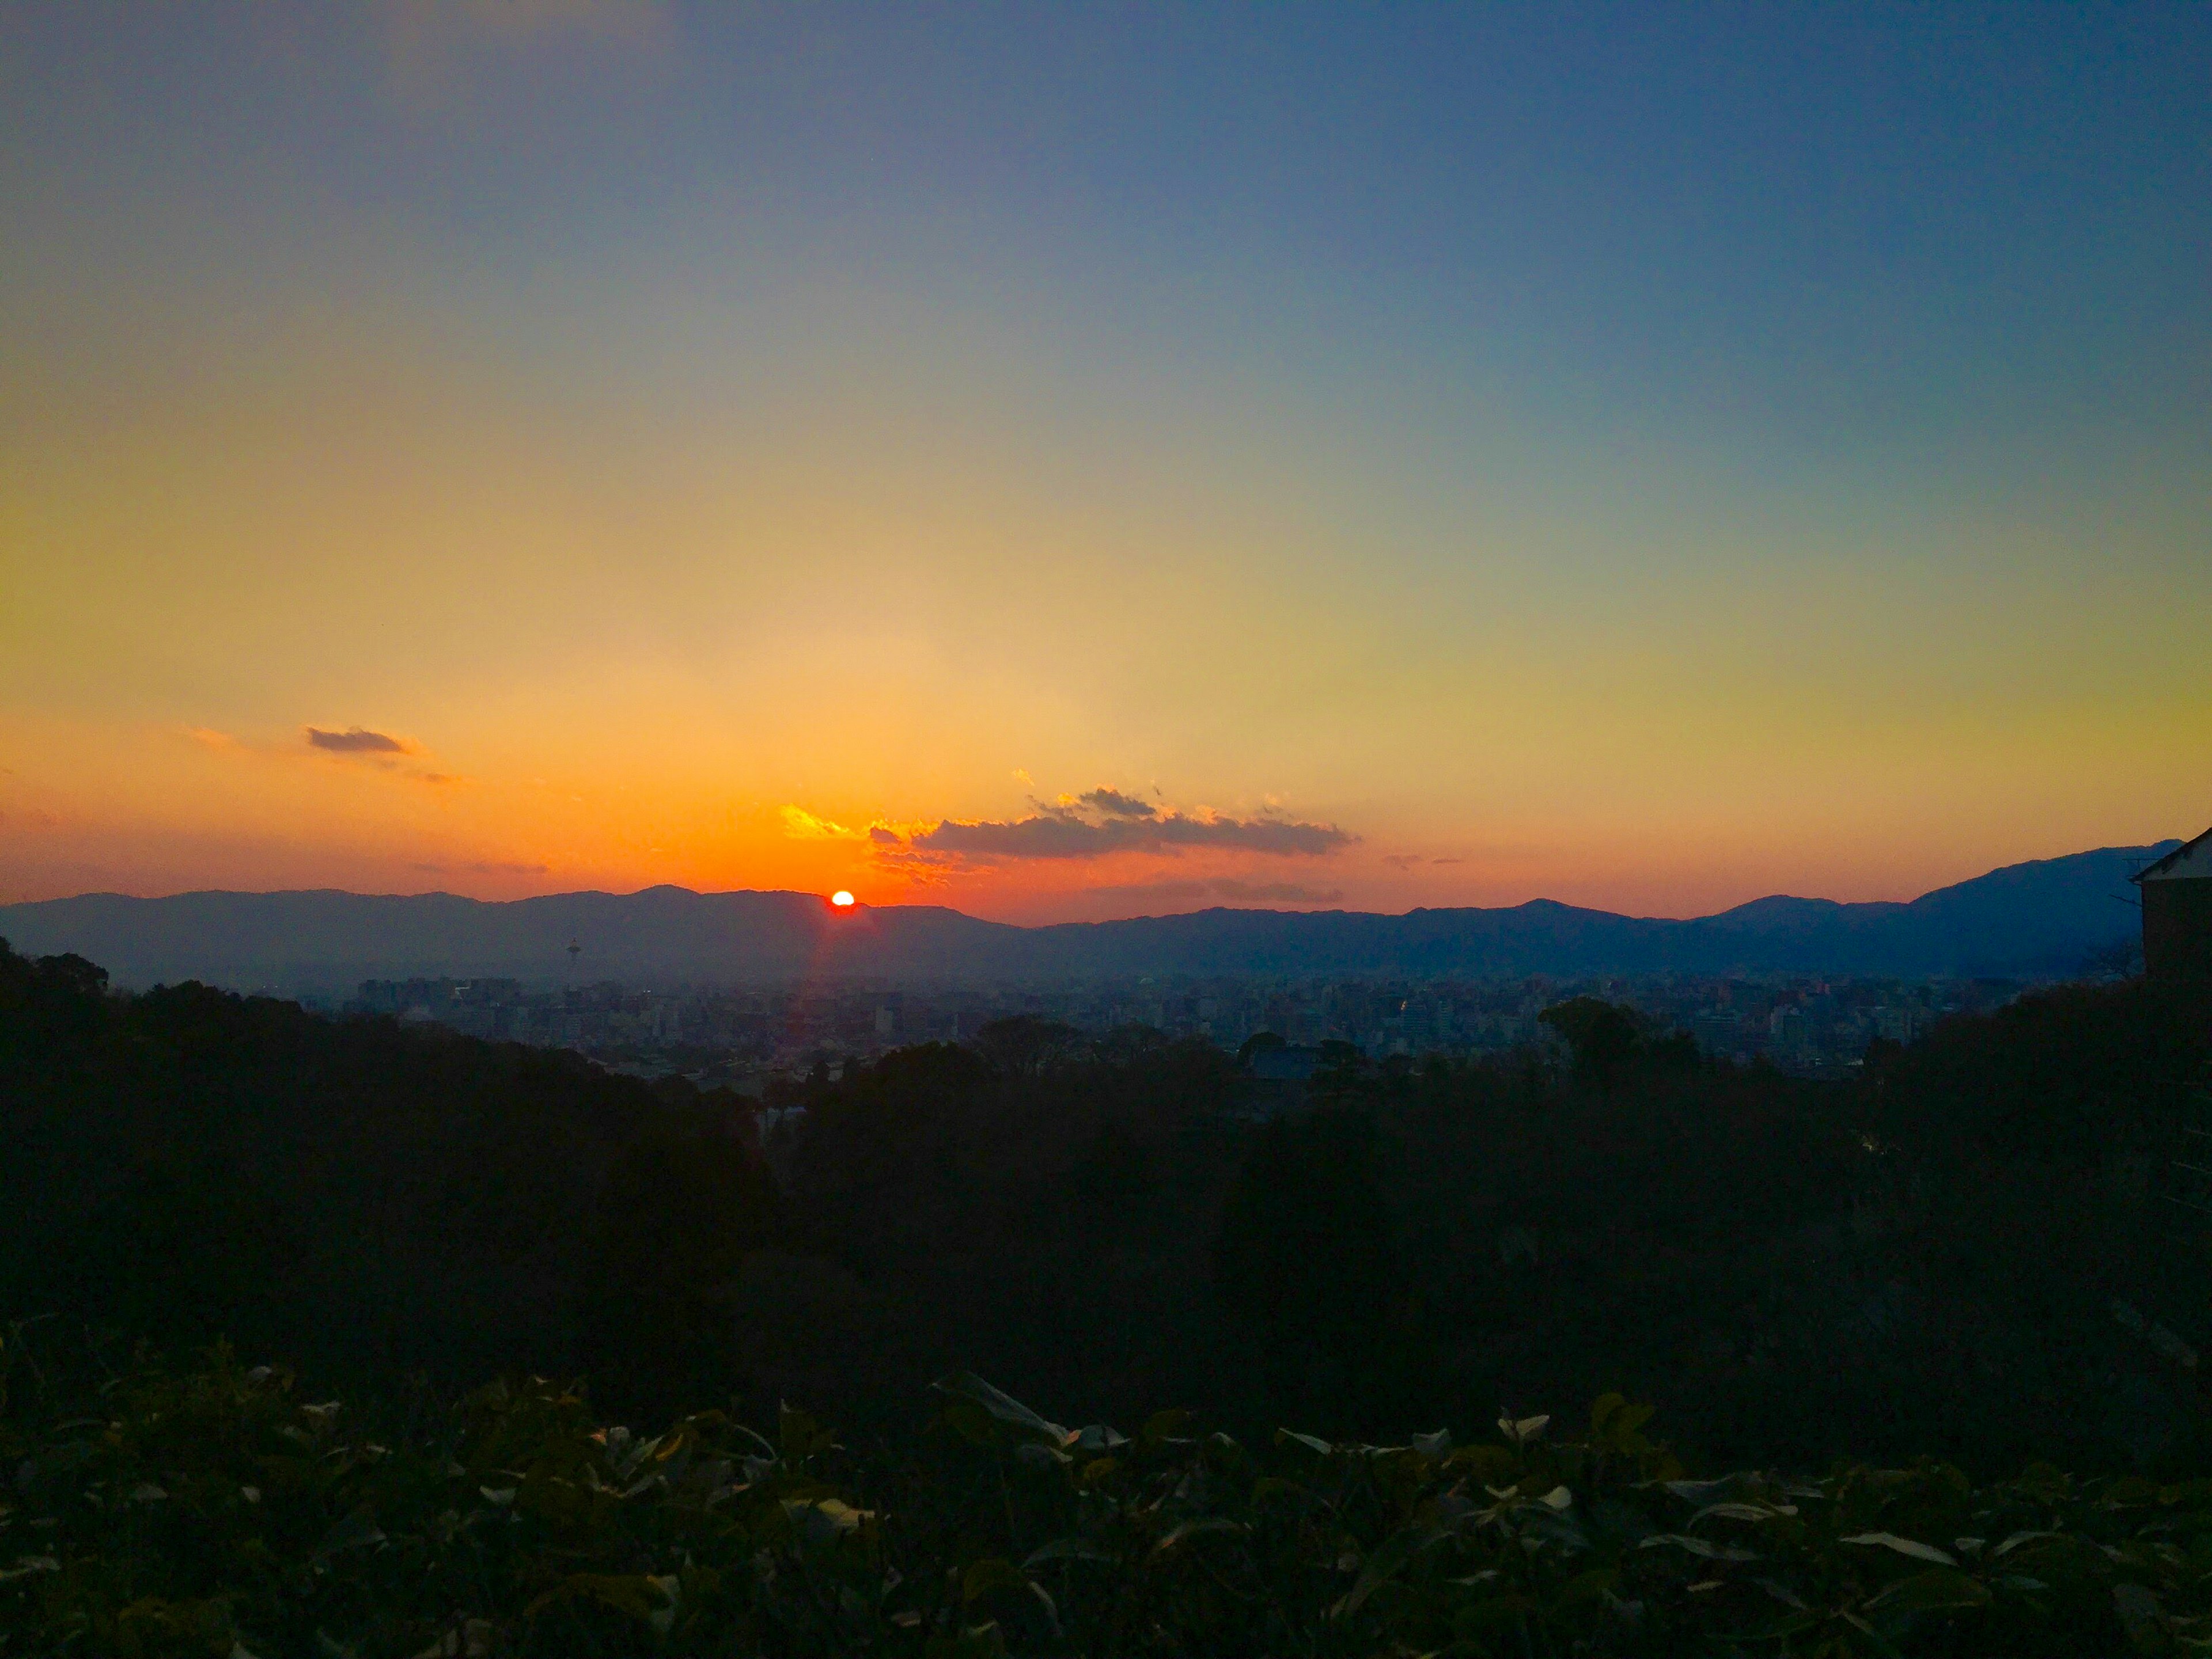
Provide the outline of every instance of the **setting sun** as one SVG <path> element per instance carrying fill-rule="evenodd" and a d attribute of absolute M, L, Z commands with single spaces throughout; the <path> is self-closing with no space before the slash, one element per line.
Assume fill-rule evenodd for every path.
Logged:
<path fill-rule="evenodd" d="M 833 895 L 831 900 L 833 905 L 842 908 L 853 906 L 855 902 L 854 895 L 850 891 L 840 890 Z"/>

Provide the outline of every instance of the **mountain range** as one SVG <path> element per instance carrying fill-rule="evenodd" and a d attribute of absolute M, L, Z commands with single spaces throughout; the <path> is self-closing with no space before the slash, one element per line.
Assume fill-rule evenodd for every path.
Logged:
<path fill-rule="evenodd" d="M 818 978 L 887 981 L 1051 981 L 1136 975 L 1406 976 L 1800 972 L 1845 975 L 2063 977 L 2135 937 L 2128 876 L 2176 842 L 2014 865 L 1909 901 L 1857 903 L 1775 896 L 1691 920 L 1640 918 L 1538 900 L 1510 908 L 1419 908 L 1403 914 L 1224 909 L 1115 921 L 1019 927 L 932 906 L 830 908 L 817 896 L 787 891 L 698 892 L 663 885 L 626 895 L 580 891 L 501 902 L 447 895 L 371 896 L 329 890 L 263 893 L 202 891 L 153 898 L 96 894 L 0 907 L 0 936 L 30 955 L 74 951 L 106 967 L 118 984 L 137 987 L 191 979 L 243 989 L 348 991 L 362 979 L 434 975 L 739 983 Z"/>

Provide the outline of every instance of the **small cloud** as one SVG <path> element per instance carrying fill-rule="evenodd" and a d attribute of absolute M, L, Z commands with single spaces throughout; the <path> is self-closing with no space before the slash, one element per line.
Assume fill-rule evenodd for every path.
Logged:
<path fill-rule="evenodd" d="M 474 861 L 463 867 L 475 873 L 509 875 L 540 875 L 549 873 L 549 866 L 544 864 L 494 861 Z"/>
<path fill-rule="evenodd" d="M 1237 901 L 1312 903 L 1335 903 L 1345 896 L 1341 888 L 1319 889 L 1291 883 L 1249 883 L 1232 878 L 1221 878 L 1211 883 L 1212 890 L 1220 896 Z"/>
<path fill-rule="evenodd" d="M 893 847 L 904 845 L 904 837 L 896 830 L 885 825 L 878 823 L 871 825 L 867 833 L 870 842 L 878 847 Z"/>
<path fill-rule="evenodd" d="M 1091 859 L 1124 852 L 1178 852 L 1188 848 L 1229 848 L 1276 856 L 1318 856 L 1354 843 L 1358 837 L 1334 826 L 1268 817 L 1242 820 L 1229 817 L 1170 811 L 1137 818 L 1108 817 L 1096 823 L 1064 808 L 1041 810 L 1036 816 L 1012 821 L 944 822 L 909 839 L 914 849 L 960 858 Z"/>
<path fill-rule="evenodd" d="M 230 734 L 212 728 L 186 727 L 184 732 L 190 739 L 210 750 L 220 751 L 235 750 L 240 747 L 238 739 Z"/>
<path fill-rule="evenodd" d="M 1086 888 L 1088 896 L 1109 897 L 1121 901 L 1184 902 L 1212 897 L 1240 903 L 1334 903 L 1344 896 L 1341 889 L 1319 889 L 1292 883 L 1253 883 L 1232 877 L 1207 879 L 1167 880 L 1124 885 Z"/>
<path fill-rule="evenodd" d="M 939 856 L 916 853 L 902 844 L 888 845 L 878 842 L 872 853 L 872 862 L 881 869 L 915 886 L 935 887 L 946 885 L 953 872 L 949 860 Z"/>
<path fill-rule="evenodd" d="M 785 833 L 790 838 L 805 840 L 854 840 L 861 838 L 863 832 L 852 830 L 795 805 L 787 805 L 779 809 Z"/>
<path fill-rule="evenodd" d="M 459 775 L 425 770 L 419 770 L 409 775 L 416 781 L 432 787 L 445 787 L 460 785 L 467 781 Z"/>
<path fill-rule="evenodd" d="M 1082 794 L 1079 801 L 1111 817 L 1148 820 L 1156 815 L 1156 810 L 1149 803 L 1103 786 Z"/>
<path fill-rule="evenodd" d="M 1034 787 L 1034 779 L 1026 769 L 1018 768 L 1012 771 L 1012 778 L 1026 788 Z"/>
<path fill-rule="evenodd" d="M 1442 866 L 1458 865 L 1465 862 L 1464 859 L 1458 857 L 1441 857 L 1430 860 L 1431 864 Z"/>
<path fill-rule="evenodd" d="M 1186 902 L 1203 899 L 1212 896 L 1212 886 L 1203 880 L 1171 880 L 1150 883 L 1099 886 L 1085 889 L 1088 895 L 1127 901 L 1145 902 L 1152 901 Z"/>
<path fill-rule="evenodd" d="M 306 738 L 310 747 L 331 752 L 347 754 L 404 754 L 415 752 L 413 744 L 386 734 L 356 726 L 341 732 L 323 730 L 311 726 L 305 728 Z"/>
<path fill-rule="evenodd" d="M 1419 856 L 1409 854 L 1393 854 L 1382 855 L 1382 862 L 1401 871 L 1424 861 Z"/>

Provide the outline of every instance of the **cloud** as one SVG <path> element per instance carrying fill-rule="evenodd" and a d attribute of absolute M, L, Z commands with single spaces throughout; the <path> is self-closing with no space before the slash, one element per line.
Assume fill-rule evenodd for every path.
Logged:
<path fill-rule="evenodd" d="M 803 840 L 856 840 L 861 838 L 864 832 L 851 829 L 795 805 L 787 805 L 779 809 L 787 837 Z"/>
<path fill-rule="evenodd" d="M 427 770 L 416 770 L 408 775 L 416 781 L 431 787 L 457 786 L 467 781 L 458 775 L 452 775 Z"/>
<path fill-rule="evenodd" d="M 1232 877 L 1209 879 L 1173 880 L 1115 886 L 1100 886 L 1084 890 L 1088 896 L 1109 896 L 1117 900 L 1182 902 L 1213 897 L 1237 902 L 1334 903 L 1344 897 L 1342 889 L 1319 889 L 1292 883 L 1253 883 Z"/>
<path fill-rule="evenodd" d="M 1072 807 L 1057 807 L 1018 820 L 969 822 L 947 820 L 908 838 L 914 850 L 963 859 L 1093 859 L 1125 852 L 1177 853 L 1187 848 L 1238 850 L 1276 856 L 1319 856 L 1353 843 L 1358 838 L 1337 827 L 1267 817 L 1242 820 L 1229 817 L 1170 811 L 1139 818 L 1110 815 L 1096 821 L 1079 816 Z"/>
<path fill-rule="evenodd" d="M 896 830 L 878 823 L 871 826 L 867 833 L 869 841 L 878 847 L 897 847 L 904 844 L 904 838 Z"/>
<path fill-rule="evenodd" d="M 386 734 L 356 726 L 341 732 L 327 731 L 309 726 L 304 729 L 307 744 L 313 748 L 336 753 L 354 754 L 405 754 L 414 752 L 412 744 Z"/>
<path fill-rule="evenodd" d="M 1409 854 L 1384 854 L 1381 861 L 1397 869 L 1404 870 L 1424 861 L 1419 855 Z"/>
<path fill-rule="evenodd" d="M 186 727 L 184 734 L 193 741 L 209 749 L 220 751 L 234 750 L 240 746 L 237 738 L 230 734 L 211 728 Z"/>
<path fill-rule="evenodd" d="M 1249 883 L 1232 878 L 1221 878 L 1210 884 L 1214 892 L 1223 897 L 1239 901 L 1319 903 L 1333 903 L 1341 901 L 1344 896 L 1342 888 L 1319 889 L 1291 883 Z"/>
<path fill-rule="evenodd" d="M 1148 803 L 1103 786 L 1085 793 L 1079 798 L 1081 802 L 1109 817 L 1133 819 L 1149 819 L 1156 817 L 1156 809 Z"/>

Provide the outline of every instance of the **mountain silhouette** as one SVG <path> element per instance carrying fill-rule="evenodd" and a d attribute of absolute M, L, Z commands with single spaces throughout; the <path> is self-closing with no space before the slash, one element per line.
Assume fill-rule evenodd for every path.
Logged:
<path fill-rule="evenodd" d="M 193 979 L 239 988 L 348 990 L 362 978 L 433 975 L 746 982 L 808 979 L 1051 980 L 1145 974 L 1407 976 L 1792 972 L 1912 977 L 1943 975 L 2064 976 L 2134 934 L 2137 921 L 2124 904 L 2131 871 L 2179 843 L 2167 842 L 2011 866 L 1905 902 L 1855 903 L 1775 896 L 1692 920 L 1639 918 L 1539 900 L 1509 908 L 1419 908 L 1402 915 L 1221 908 L 1110 922 L 1018 927 L 929 905 L 833 909 L 816 895 L 772 891 L 696 892 L 665 884 L 626 895 L 580 891 L 499 903 L 449 895 L 370 896 L 331 890 L 254 894 L 208 890 L 149 899 L 102 893 L 0 908 L 0 934 L 27 954 L 77 953 L 103 965 L 125 987 Z"/>

